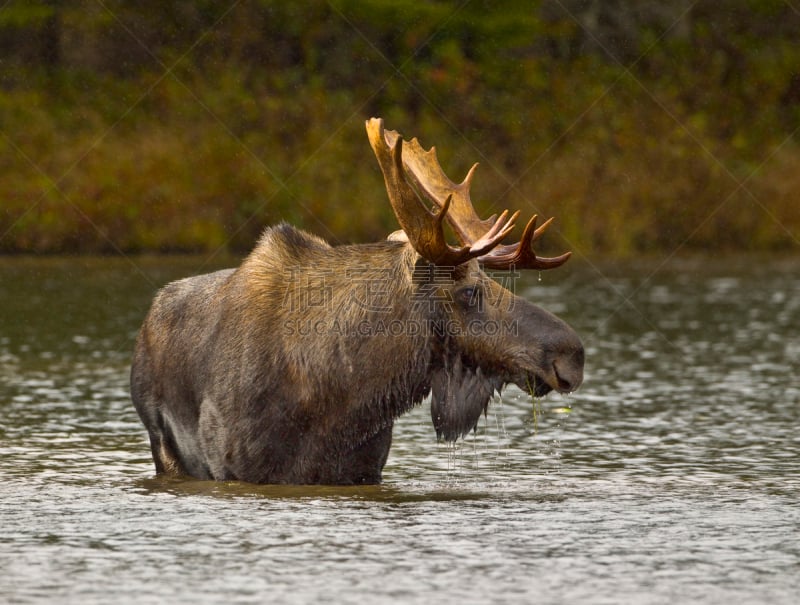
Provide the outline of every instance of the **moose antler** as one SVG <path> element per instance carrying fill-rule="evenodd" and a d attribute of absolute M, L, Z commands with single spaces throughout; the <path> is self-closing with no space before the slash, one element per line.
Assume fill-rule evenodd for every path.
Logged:
<path fill-rule="evenodd" d="M 548 269 L 560 266 L 571 256 L 570 252 L 555 258 L 538 258 L 531 246 L 540 237 L 553 219 L 547 221 L 536 230 L 536 215 L 529 221 L 518 244 L 500 245 L 500 241 L 511 231 L 519 211 L 507 219 L 508 210 L 482 221 L 478 216 L 470 199 L 470 188 L 477 164 L 473 165 L 462 183 L 456 185 L 445 174 L 438 161 L 435 146 L 426 152 L 415 137 L 404 146 L 402 137 L 395 131 L 385 131 L 382 119 L 373 118 L 366 122 L 368 136 L 384 175 L 391 203 L 399 222 L 415 249 L 427 260 L 440 265 L 457 265 L 475 257 L 487 267 L 497 269 L 519 268 Z M 446 218 L 463 245 L 458 249 L 446 243 L 442 222 Z M 422 201 L 420 194 L 439 208 L 439 213 L 432 213 Z"/>
<path fill-rule="evenodd" d="M 453 207 L 455 212 L 462 212 L 463 204 L 457 194 L 457 187 L 452 191 L 437 190 L 435 194 L 430 191 L 435 181 L 426 178 L 430 164 L 413 152 L 415 147 L 422 151 L 415 139 L 411 143 L 412 154 L 404 154 L 403 138 L 393 131 L 385 131 L 382 119 L 373 118 L 366 123 L 368 136 L 383 173 L 391 204 L 401 226 L 417 252 L 432 263 L 445 266 L 456 266 L 486 253 L 496 246 L 512 230 L 518 213 L 507 219 L 507 212 L 502 213 L 498 220 L 491 219 L 482 223 L 480 229 L 475 229 L 466 237 L 459 231 L 448 212 Z M 452 247 L 445 239 L 443 221 L 446 216 L 464 244 L 460 247 Z M 433 213 L 419 197 L 417 190 L 440 209 Z M 407 161 L 411 157 L 411 166 Z"/>

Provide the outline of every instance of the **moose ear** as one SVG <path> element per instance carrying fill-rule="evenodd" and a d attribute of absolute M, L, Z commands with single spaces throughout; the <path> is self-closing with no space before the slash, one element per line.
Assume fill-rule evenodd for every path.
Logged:
<path fill-rule="evenodd" d="M 495 390 L 499 390 L 502 383 L 483 376 L 479 367 L 473 370 L 464 366 L 459 356 L 445 367 L 433 372 L 431 379 L 432 396 L 431 403 L 431 415 L 438 439 L 454 442 L 460 437 L 464 437 L 476 427 L 481 414 L 486 412 L 489 401 Z"/>

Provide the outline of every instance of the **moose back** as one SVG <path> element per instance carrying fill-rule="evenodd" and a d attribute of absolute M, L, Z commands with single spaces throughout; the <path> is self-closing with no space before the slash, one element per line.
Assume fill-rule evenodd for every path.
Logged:
<path fill-rule="evenodd" d="M 480 220 L 468 195 L 474 167 L 460 185 L 450 181 L 439 166 L 434 149 L 425 152 L 415 138 L 406 143 L 397 132 L 385 130 L 381 119 L 367 121 L 368 138 L 382 169 L 391 205 L 402 229 L 379 243 L 337 246 L 285 224 L 269 227 L 240 267 L 172 282 L 157 294 L 136 341 L 131 374 L 132 400 L 149 434 L 156 473 L 259 483 L 348 484 L 378 483 L 389 452 L 394 420 L 431 394 L 431 414 L 437 436 L 452 442 L 473 430 L 493 395 L 510 382 L 541 396 L 553 390 L 566 394 L 582 383 L 584 352 L 579 336 L 560 319 L 503 288 L 482 270 L 550 269 L 565 263 L 570 253 L 554 258 L 537 257 L 532 247 L 550 221 L 537 229 L 534 215 L 517 244 L 503 244 L 519 213 Z M 446 220 L 459 240 L 459 246 L 448 243 L 443 229 Z"/>

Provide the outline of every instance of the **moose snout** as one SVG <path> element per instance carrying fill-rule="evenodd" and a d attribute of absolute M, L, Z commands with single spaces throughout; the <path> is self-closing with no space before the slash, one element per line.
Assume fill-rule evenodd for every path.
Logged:
<path fill-rule="evenodd" d="M 561 393 L 569 393 L 577 390 L 583 381 L 584 357 L 584 348 L 581 339 L 571 326 L 559 318 L 545 310 L 527 302 L 525 306 L 527 312 L 525 324 L 529 331 L 524 336 L 530 343 L 529 350 L 534 351 L 538 350 L 533 357 L 536 361 L 536 374 L 551 389 Z"/>
<path fill-rule="evenodd" d="M 581 384 L 583 380 L 584 356 L 584 348 L 578 336 L 571 329 L 559 352 L 554 358 L 552 362 L 552 368 L 557 382 L 556 390 L 562 393 L 569 393 L 575 391 Z"/>

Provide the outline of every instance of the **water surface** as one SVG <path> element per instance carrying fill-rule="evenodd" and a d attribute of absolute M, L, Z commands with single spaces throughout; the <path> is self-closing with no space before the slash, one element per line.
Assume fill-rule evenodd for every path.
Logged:
<path fill-rule="evenodd" d="M 171 279 L 214 268 L 195 258 L 145 259 L 0 259 L 0 602 L 19 603 L 337 603 L 526 602 L 549 603 L 796 603 L 800 586 L 800 259 L 724 259 L 587 266 L 576 263 L 517 285 L 518 291 L 568 320 L 584 338 L 587 352 L 586 383 L 569 398 L 553 395 L 536 402 L 511 386 L 493 405 L 476 434 L 455 448 L 437 444 L 426 404 L 398 421 L 383 485 L 364 488 L 283 487 L 154 478 L 145 432 L 129 401 L 128 370 L 133 339 L 155 289 Z"/>

